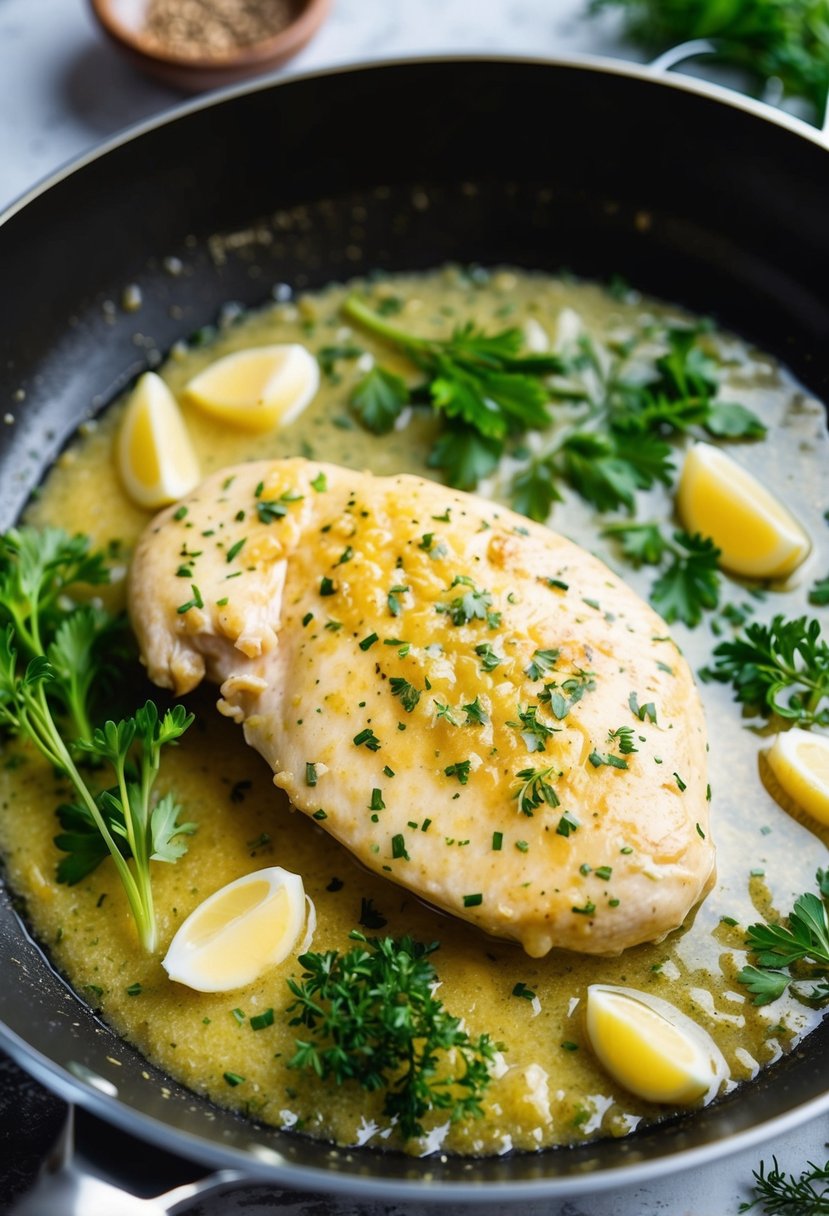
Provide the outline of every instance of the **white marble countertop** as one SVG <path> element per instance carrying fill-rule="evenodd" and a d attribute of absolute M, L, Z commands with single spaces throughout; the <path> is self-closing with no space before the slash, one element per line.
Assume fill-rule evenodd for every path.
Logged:
<path fill-rule="evenodd" d="M 180 94 L 136 74 L 99 35 L 82 0 L 0 0 L 0 208 L 52 171 L 122 128 L 181 102 Z M 584 51 L 636 57 L 619 39 L 614 17 L 585 21 L 583 0 L 335 0 L 332 15 L 315 39 L 281 74 L 404 53 L 491 51 L 554 55 Z M 823 1116 L 781 1136 L 767 1145 L 743 1150 L 708 1167 L 666 1177 L 643 1187 L 560 1203 L 532 1203 L 521 1209 L 530 1216 L 733 1216 L 749 1194 L 752 1172 L 763 1155 L 768 1163 L 774 1153 L 783 1168 L 799 1173 L 807 1161 L 824 1162 L 829 1120 Z M 251 1187 L 193 1206 L 192 1216 L 262 1216 L 277 1209 L 285 1216 L 417 1216 L 438 1210 L 433 1207 L 367 1204 Z"/>

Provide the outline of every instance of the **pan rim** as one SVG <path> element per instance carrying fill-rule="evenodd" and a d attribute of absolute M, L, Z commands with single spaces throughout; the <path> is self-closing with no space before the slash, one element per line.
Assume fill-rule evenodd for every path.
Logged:
<path fill-rule="evenodd" d="M 508 1200 L 525 1202 L 593 1195 L 621 1187 L 628 1188 L 715 1162 L 768 1141 L 772 1135 L 783 1135 L 809 1120 L 829 1111 L 829 1090 L 790 1111 L 708 1143 L 666 1154 L 661 1157 L 574 1175 L 553 1175 L 525 1180 L 436 1181 L 428 1177 L 401 1179 L 342 1172 L 288 1162 L 277 1164 L 258 1159 L 255 1154 L 172 1127 L 114 1097 L 84 1084 L 0 1023 L 0 1045 L 18 1065 L 67 1103 L 78 1105 L 91 1114 L 157 1148 L 179 1154 L 214 1171 L 229 1168 L 243 1173 L 239 1186 L 276 1181 L 298 1190 L 334 1193 L 345 1198 L 367 1198 L 379 1201 L 412 1200 L 430 1204 L 448 1202 L 494 1204 Z M 428 1162 L 429 1158 L 412 1158 L 412 1162 Z M 532 1161 L 534 1153 L 520 1154 Z M 380 1162 L 385 1154 L 375 1153 Z M 480 1159 L 469 1158 L 470 1165 Z"/>
<path fill-rule="evenodd" d="M 26 207 L 74 174 L 135 140 L 189 116 L 250 94 L 323 78 L 434 64 L 509 64 L 582 70 L 637 80 L 641 83 L 674 89 L 720 103 L 777 126 L 827 151 L 829 147 L 824 131 L 796 116 L 722 85 L 686 75 L 669 73 L 649 65 L 602 55 L 582 54 L 552 56 L 476 53 L 417 55 L 363 60 L 353 64 L 331 66 L 285 75 L 273 74 L 211 91 L 200 97 L 163 109 L 160 113 L 134 123 L 69 160 L 48 174 L 11 201 L 0 213 L 0 228 Z"/>
<path fill-rule="evenodd" d="M 829 1090 L 792 1109 L 708 1143 L 671 1152 L 657 1158 L 578 1175 L 555 1175 L 524 1180 L 436 1181 L 425 1177 L 405 1179 L 341 1172 L 303 1164 L 263 1162 L 248 1152 L 160 1122 L 156 1117 L 89 1087 L 0 1022 L 0 1044 L 18 1064 L 58 1095 L 159 1148 L 173 1148 L 190 1159 L 213 1168 L 224 1166 L 241 1168 L 250 1181 L 276 1181 L 302 1189 L 335 1192 L 345 1197 L 382 1199 L 491 1204 L 511 1200 L 560 1198 L 604 1192 L 618 1186 L 628 1187 L 715 1161 L 768 1140 L 772 1135 L 784 1133 L 829 1110 Z M 824 133 L 801 119 L 719 85 L 684 76 L 667 76 L 646 65 L 595 55 L 546 56 L 473 53 L 374 59 L 358 63 L 264 78 L 218 90 L 196 100 L 186 101 L 129 127 L 67 162 L 23 193 L 0 213 L 1 227 L 35 201 L 78 172 L 136 140 L 193 115 L 253 94 L 304 81 L 393 69 L 445 64 L 510 64 L 583 71 L 667 87 L 725 105 L 776 126 L 827 151 Z"/>

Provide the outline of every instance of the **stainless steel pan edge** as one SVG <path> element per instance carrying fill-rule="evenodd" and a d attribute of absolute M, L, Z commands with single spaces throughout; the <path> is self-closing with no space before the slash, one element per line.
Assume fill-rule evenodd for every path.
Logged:
<path fill-rule="evenodd" d="M 731 125 L 758 141 L 761 176 L 769 173 L 772 197 L 746 228 L 761 237 L 787 216 L 808 234 L 813 267 L 805 267 L 802 233 L 788 233 L 796 271 L 780 256 L 765 268 L 755 246 L 723 272 L 725 321 L 767 335 L 782 316 L 776 349 L 814 389 L 829 398 L 829 314 L 818 287 L 829 278 L 829 249 L 814 225 L 820 202 L 829 200 L 829 167 L 821 135 L 797 120 L 711 85 L 679 78 L 658 81 L 646 69 L 593 58 L 571 60 L 453 58 L 441 60 L 403 61 L 232 89 L 134 129 L 54 176 L 18 201 L 0 221 L 0 250 L 10 271 L 0 303 L 0 386 L 14 420 L 0 439 L 0 524 L 7 527 L 75 425 L 178 336 L 212 319 L 221 301 L 232 296 L 252 304 L 263 297 L 278 268 L 317 282 L 349 271 L 330 232 L 327 266 L 303 267 L 286 255 L 251 276 L 252 262 L 216 264 L 200 252 L 212 228 L 210 207 L 199 208 L 194 183 L 182 183 L 183 200 L 162 198 L 157 215 L 126 207 L 135 230 L 124 239 L 122 203 L 134 193 L 151 202 L 153 191 L 128 175 L 133 151 L 143 172 L 152 176 L 157 145 L 169 182 L 182 182 L 169 167 L 170 149 L 178 139 L 186 163 L 188 133 L 209 129 L 231 164 L 229 114 L 240 108 L 275 121 L 278 139 L 291 141 L 286 122 L 292 96 L 328 115 L 356 92 L 401 98 L 414 82 L 441 87 L 457 107 L 467 92 L 492 88 L 494 104 L 471 105 L 465 120 L 496 122 L 508 96 L 516 95 L 502 134 L 528 101 L 548 97 L 555 116 L 575 93 L 588 111 L 594 91 L 640 96 L 630 113 L 641 118 L 654 100 L 675 113 L 680 129 L 699 108 L 698 148 Z M 826 1024 L 751 1086 L 707 1110 L 620 1141 L 481 1161 L 421 1159 L 327 1146 L 256 1126 L 212 1107 L 153 1069 L 99 1022 L 58 977 L 23 928 L 5 888 L 0 895 L 0 966 L 8 980 L 0 990 L 0 1041 L 17 1060 L 50 1088 L 148 1142 L 212 1166 L 225 1165 L 290 1185 L 377 1197 L 486 1202 L 563 1196 L 630 1184 L 702 1163 L 765 1139 L 829 1108 L 823 1062 L 829 1039 Z M 715 229 L 716 206 L 700 221 L 664 204 L 663 182 L 649 181 L 640 198 L 627 187 L 603 193 L 616 210 L 591 216 L 600 247 L 587 249 L 566 189 L 557 184 L 547 204 L 571 224 L 574 269 L 597 274 L 597 256 L 615 248 L 654 288 L 660 289 L 660 259 L 668 247 L 687 276 L 679 290 L 659 292 L 694 303 L 722 261 L 742 252 L 734 222 Z M 258 208 L 250 205 L 261 183 L 253 181 L 237 210 L 225 200 L 214 208 L 217 229 L 226 231 L 284 201 L 268 176 Z M 119 285 L 135 280 L 146 290 L 140 325 L 156 342 L 135 348 L 136 319 L 100 311 Z M 570 118 L 612 155 L 620 113 L 609 97 L 603 134 L 601 108 Z M 527 260 L 532 251 L 514 232 L 473 227 L 504 259 Z M 354 198 L 369 190 L 367 156 L 357 155 L 353 175 L 336 167 L 338 194 Z M 473 256 L 452 224 L 454 197 L 448 189 L 436 212 L 447 229 L 438 256 L 459 240 L 458 257 Z M 179 251 L 190 262 L 192 279 L 173 288 L 159 271 L 158 258 Z M 741 147 L 725 158 L 712 144 L 710 169 L 724 207 L 734 199 L 722 162 L 747 157 Z M 24 280 L 27 262 L 42 284 L 43 242 L 55 272 L 55 291 L 39 299 Z M 433 220 L 408 213 L 410 249 L 435 248 Z M 317 197 L 324 173 L 304 167 L 286 204 Z M 503 225 L 517 217 L 507 192 L 490 181 L 485 199 Z M 443 162 L 423 153 L 408 176 L 433 185 Z M 563 141 L 589 189 L 597 188 L 589 159 L 572 139 Z M 740 301 L 752 287 L 767 305 L 771 321 L 749 301 L 746 325 L 738 325 Z M 385 166 L 404 200 L 406 168 L 393 153 Z M 560 239 L 538 256 L 539 265 L 566 264 Z M 394 265 L 404 265 L 405 245 L 383 231 Z M 77 235 L 92 263 L 85 268 L 68 244 Z M 475 166 L 446 139 L 440 153 L 457 155 L 467 173 Z M 634 230 L 633 220 L 644 213 L 656 218 L 645 231 Z M 653 153 L 665 156 L 663 117 Z M 660 172 L 685 181 L 669 158 Z M 172 298 L 181 299 L 182 315 L 168 315 Z M 544 189 L 540 172 L 525 190 Z M 537 234 L 550 237 L 542 215 Z M 635 165 L 647 177 L 647 157 Z M 98 257 L 95 234 L 108 255 Z M 748 160 L 749 181 L 759 162 Z M 417 124 L 402 122 L 410 138 Z"/>

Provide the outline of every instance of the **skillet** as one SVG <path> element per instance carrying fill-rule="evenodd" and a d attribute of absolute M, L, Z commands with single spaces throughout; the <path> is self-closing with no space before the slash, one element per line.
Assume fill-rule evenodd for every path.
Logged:
<path fill-rule="evenodd" d="M 126 134 L 35 189 L 0 219 L 0 374 L 5 421 L 0 430 L 0 527 L 9 527 L 70 434 L 180 338 L 214 320 L 223 303 L 261 304 L 278 282 L 306 288 L 374 269 L 420 269 L 446 262 L 506 263 L 603 279 L 618 273 L 645 291 L 712 316 L 783 360 L 815 395 L 829 401 L 829 155 L 819 134 L 798 121 L 707 84 L 657 77 L 649 70 L 597 59 L 558 61 L 471 57 L 396 62 L 239 88 L 188 106 Z M 131 1134 L 210 1166 L 234 1166 L 246 1176 L 347 1195 L 487 1202 L 562 1196 L 635 1183 L 745 1147 L 829 1108 L 826 1072 L 829 1018 L 787 1057 L 718 1104 L 617 1141 L 488 1160 L 432 1159 L 337 1148 L 255 1125 L 198 1098 L 160 1073 L 104 1026 L 55 972 L 18 915 L 12 892 L 0 888 L 0 1042 L 26 1069 L 59 1094 Z M 118 305 L 128 284 L 140 288 L 141 309 L 130 313 Z"/>

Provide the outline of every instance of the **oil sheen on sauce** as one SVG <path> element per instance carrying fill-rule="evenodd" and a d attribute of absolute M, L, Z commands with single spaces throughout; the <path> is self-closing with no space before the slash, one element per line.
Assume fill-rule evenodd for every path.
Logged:
<path fill-rule="evenodd" d="M 425 906 L 412 895 L 366 870 L 310 819 L 292 812 L 261 758 L 246 747 L 238 728 L 215 712 L 212 689 L 189 698 L 198 723 L 163 762 L 160 790 L 174 789 L 188 819 L 200 825 L 182 861 L 153 868 L 161 947 L 152 959 L 138 953 L 123 894 L 109 861 L 76 887 L 56 884 L 55 807 L 63 795 L 53 773 L 23 747 L 0 744 L 0 842 L 11 885 L 23 897 L 33 929 L 78 992 L 144 1054 L 199 1094 L 265 1122 L 345 1143 L 393 1144 L 381 1112 L 382 1096 L 344 1085 L 339 1090 L 288 1068 L 295 1038 L 284 1011 L 291 998 L 285 980 L 300 970 L 293 956 L 246 988 L 223 994 L 201 994 L 169 981 L 159 962 L 176 929 L 192 909 L 220 886 L 252 870 L 275 864 L 300 873 L 319 915 L 313 950 L 348 949 L 348 932 L 374 911 L 371 931 L 442 943 L 434 958 L 443 1004 L 475 1035 L 485 1032 L 504 1045 L 503 1060 L 487 1092 L 484 1117 L 446 1128 L 435 1118 L 425 1148 L 479 1156 L 620 1135 L 675 1113 L 639 1100 L 614 1085 L 592 1056 L 583 1027 L 584 993 L 591 982 L 617 984 L 655 994 L 672 1002 L 706 1029 L 727 1058 L 734 1087 L 776 1059 L 814 1025 L 820 1015 L 787 997 L 766 1008 L 756 1008 L 735 978 L 745 962 L 744 927 L 774 910 L 786 913 L 799 892 L 813 889 L 815 869 L 826 862 L 826 837 L 793 807 L 781 808 L 764 785 L 761 736 L 747 728 L 728 688 L 703 686 L 711 750 L 712 824 L 719 855 L 716 887 L 683 927 L 665 940 L 604 960 L 555 951 L 540 961 Z M 812 536 L 814 552 L 789 586 L 768 588 L 761 599 L 725 579 L 722 603 L 749 604 L 757 619 L 808 612 L 807 589 L 828 564 L 829 528 L 823 517 L 829 452 L 823 412 L 773 360 L 729 335 L 711 335 L 724 364 L 723 396 L 750 406 L 770 427 L 767 441 L 737 446 L 735 453 L 784 500 Z M 419 276 L 390 276 L 360 285 L 373 302 L 392 296 L 403 304 L 395 322 L 421 333 L 444 337 L 453 324 L 472 319 L 492 330 L 533 320 L 552 335 L 562 308 L 573 309 L 599 338 L 648 317 L 684 320 L 682 313 L 628 293 L 621 300 L 590 284 L 509 270 L 472 275 L 450 268 Z M 350 417 L 346 400 L 366 360 L 335 360 L 313 403 L 293 425 L 264 436 L 237 431 L 184 406 L 204 474 L 245 459 L 302 455 L 386 474 L 402 471 L 425 474 L 434 423 L 420 416 L 383 438 L 364 432 Z M 113 465 L 112 448 L 120 411 L 117 404 L 64 452 L 29 511 L 29 522 L 88 533 L 98 546 L 117 540 L 125 560 L 149 517 L 126 500 Z M 409 365 L 344 325 L 338 310 L 346 289 L 334 286 L 221 326 L 209 345 L 177 348 L 160 371 L 174 391 L 218 356 L 245 346 L 302 341 L 313 351 L 356 343 L 384 365 L 409 376 Z M 608 561 L 646 597 L 654 574 L 624 567 L 583 502 L 569 494 L 554 510 L 550 524 Z M 695 670 L 707 663 L 716 640 L 709 620 L 692 632 L 677 624 L 671 631 Z M 671 498 L 662 488 L 642 498 L 641 517 L 671 521 Z M 507 501 L 506 468 L 480 490 Z M 272 1007 L 274 1024 L 254 1032 L 249 1018 Z M 138 686 L 135 704 L 153 692 Z M 108 592 L 116 605 L 124 587 Z M 231 1087 L 227 1072 L 245 1080 Z M 731 627 L 714 613 L 717 629 Z"/>

